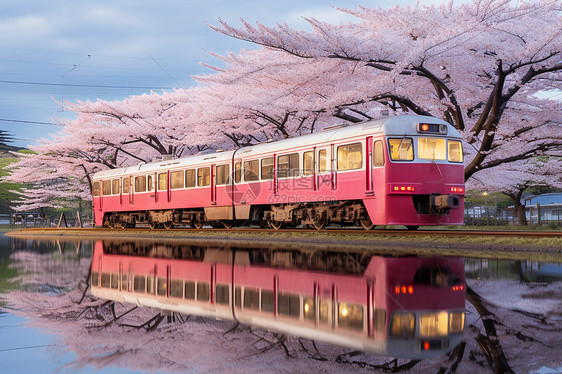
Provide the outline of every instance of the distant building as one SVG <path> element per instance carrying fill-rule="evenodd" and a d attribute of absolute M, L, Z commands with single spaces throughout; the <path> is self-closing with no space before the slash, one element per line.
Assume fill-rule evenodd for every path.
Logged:
<path fill-rule="evenodd" d="M 526 215 L 529 224 L 547 224 L 551 222 L 555 222 L 559 225 L 561 224 L 562 208 L 562 192 L 555 193 L 549 193 L 538 195 L 528 196 L 523 199 L 521 203 L 525 205 Z"/>

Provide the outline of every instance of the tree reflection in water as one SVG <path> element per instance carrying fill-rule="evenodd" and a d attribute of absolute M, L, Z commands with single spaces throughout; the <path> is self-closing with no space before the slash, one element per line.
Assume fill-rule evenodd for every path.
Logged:
<path fill-rule="evenodd" d="M 20 279 L 25 289 L 2 296 L 8 301 L 10 313 L 30 318 L 30 325 L 58 335 L 61 346 L 76 353 L 76 360 L 64 368 L 73 370 L 91 365 L 99 369 L 109 366 L 145 371 L 196 372 L 317 372 L 336 373 L 353 370 L 359 372 L 424 372 L 442 373 L 446 372 L 469 373 L 485 371 L 508 372 L 510 367 L 514 372 L 525 372 L 545 366 L 556 369 L 561 367 L 562 348 L 560 344 L 560 302 L 562 298 L 560 283 L 538 286 L 509 281 L 468 282 L 475 295 L 470 294 L 466 307 L 465 341 L 448 355 L 425 361 L 394 360 L 292 337 L 225 321 L 167 313 L 162 314 L 159 310 L 97 299 L 90 294 L 88 287 L 90 260 L 82 258 L 56 258 L 51 254 L 17 252 L 11 256 L 20 270 Z M 523 297 L 535 293 L 537 288 L 550 298 L 535 305 L 535 299 Z M 493 349 L 500 345 L 506 361 Z M 489 357 L 482 353 L 491 350 Z"/>

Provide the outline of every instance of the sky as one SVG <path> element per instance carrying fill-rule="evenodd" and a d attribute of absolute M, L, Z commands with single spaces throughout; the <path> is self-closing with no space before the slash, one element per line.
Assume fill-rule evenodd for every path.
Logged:
<path fill-rule="evenodd" d="M 13 138 L 11 145 L 22 147 L 36 144 L 36 140 L 60 131 L 61 127 L 55 125 L 60 118 L 73 118 L 73 114 L 63 110 L 61 103 L 65 101 L 88 100 L 121 100 L 129 96 L 193 86 L 195 82 L 190 76 L 211 72 L 200 62 L 221 67 L 221 62 L 210 53 L 223 54 L 257 46 L 218 33 L 209 28 L 207 24 L 218 25 L 219 18 L 239 27 L 241 18 L 253 23 L 258 21 L 267 25 L 285 22 L 298 29 L 308 29 L 303 17 L 312 17 L 334 23 L 352 21 L 351 16 L 338 11 L 333 7 L 356 9 L 359 4 L 370 7 L 385 7 L 415 4 L 415 0 L 305 0 L 264 1 L 260 0 L 246 0 L 239 2 L 228 0 L 164 0 L 160 1 L 118 0 L 81 1 L 50 0 L 0 0 L 0 130 L 6 130 Z M 423 1 L 439 4 L 440 0 Z"/>

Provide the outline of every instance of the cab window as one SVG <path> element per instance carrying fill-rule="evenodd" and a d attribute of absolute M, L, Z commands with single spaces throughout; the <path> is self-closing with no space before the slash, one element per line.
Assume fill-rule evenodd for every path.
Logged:
<path fill-rule="evenodd" d="M 410 161 L 414 159 L 413 146 L 413 142 L 411 138 L 407 138 L 392 138 L 387 141 L 389 142 L 390 156 L 391 160 L 404 161 Z"/>
<path fill-rule="evenodd" d="M 448 160 L 451 162 L 457 162 L 461 163 L 463 162 L 463 158 L 462 145 L 460 141 L 455 141 L 449 140 L 448 143 Z"/>
<path fill-rule="evenodd" d="M 427 138 L 423 137 L 418 139 L 418 157 L 422 159 L 437 160 L 446 160 L 446 140 L 443 138 Z"/>
<path fill-rule="evenodd" d="M 111 195 L 111 181 L 109 180 L 104 180 L 102 183 L 102 193 L 104 196 Z"/>
<path fill-rule="evenodd" d="M 95 198 L 96 197 L 100 196 L 100 190 L 99 181 L 94 181 L 92 187 L 92 194 Z"/>

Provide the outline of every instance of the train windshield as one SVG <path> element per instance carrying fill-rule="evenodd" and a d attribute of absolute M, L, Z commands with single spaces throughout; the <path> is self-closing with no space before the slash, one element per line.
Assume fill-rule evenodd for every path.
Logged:
<path fill-rule="evenodd" d="M 418 157 L 422 159 L 439 160 L 446 160 L 446 139 L 442 138 L 433 138 L 419 137 L 418 140 Z"/>
<path fill-rule="evenodd" d="M 399 138 L 389 139 L 390 152 L 390 156 L 392 160 L 406 161 L 410 161 L 414 159 L 413 146 L 413 142 L 411 138 L 407 138 Z"/>

